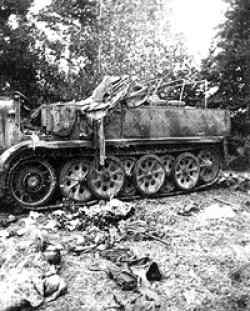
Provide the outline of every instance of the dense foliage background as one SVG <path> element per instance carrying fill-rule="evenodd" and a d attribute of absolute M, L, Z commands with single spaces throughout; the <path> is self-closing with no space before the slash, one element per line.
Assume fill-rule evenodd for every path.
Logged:
<path fill-rule="evenodd" d="M 214 106 L 220 106 L 234 110 L 246 107 L 250 102 L 250 0 L 227 0 L 230 5 L 226 15 L 226 20 L 224 24 L 220 25 L 218 34 L 214 44 L 211 48 L 209 56 L 203 63 L 202 73 L 204 77 L 210 81 L 210 86 L 216 86 L 218 89 L 216 93 L 210 99 L 210 104 Z"/>
<path fill-rule="evenodd" d="M 89 95 L 94 86 L 100 81 L 104 74 L 128 75 L 142 79 L 148 79 L 163 76 L 170 80 L 175 79 L 208 79 L 210 88 L 214 90 L 208 102 L 209 106 L 230 108 L 232 110 L 247 107 L 250 97 L 250 0 L 224 0 L 230 3 L 225 23 L 219 27 L 218 34 L 214 41 L 207 59 L 203 60 L 201 68 L 194 66 L 192 57 L 188 54 L 183 36 L 174 32 L 169 21 L 171 16 L 171 0 L 122 0 L 52 0 L 48 6 L 37 12 L 33 8 L 33 0 L 16 1 L 12 0 L 0 0 L 0 89 L 2 94 L 7 94 L 16 90 L 22 91 L 36 105 L 44 101 L 48 102 L 83 98 Z M 197 89 L 188 87 L 188 95 L 195 96 Z"/>

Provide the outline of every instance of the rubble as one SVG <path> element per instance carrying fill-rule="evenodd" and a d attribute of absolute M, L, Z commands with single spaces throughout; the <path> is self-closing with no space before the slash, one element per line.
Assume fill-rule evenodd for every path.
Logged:
<path fill-rule="evenodd" d="M 219 186 L 224 187 L 231 187 L 229 188 L 235 191 L 238 190 L 250 194 L 250 174 L 246 172 L 247 173 L 243 173 L 228 171 L 224 171 L 226 172 L 223 172 L 221 177 L 218 182 Z"/>
<path fill-rule="evenodd" d="M 17 221 L 17 217 L 13 215 L 9 214 L 11 215 L 9 215 L 6 217 L 1 217 L 0 220 L 0 228 L 3 227 L 1 228 L 5 228 L 7 227 L 12 223 L 13 223 Z"/>
<path fill-rule="evenodd" d="M 61 247 L 60 247 L 53 245 L 48 245 L 43 252 L 45 259 L 51 264 L 55 265 L 59 265 L 61 261 Z"/>
<path fill-rule="evenodd" d="M 101 257 L 105 258 L 104 266 L 91 266 L 88 270 L 95 272 L 105 272 L 108 278 L 112 280 L 122 291 L 133 291 L 136 295 L 131 310 L 138 310 L 135 308 L 140 308 L 139 311 L 144 306 L 146 310 L 155 310 L 161 305 L 159 296 L 157 294 L 151 287 L 151 282 L 162 281 L 162 276 L 158 264 L 148 257 L 144 257 L 138 258 L 131 249 L 127 248 L 122 249 L 120 248 L 111 248 L 113 249 L 106 250 L 100 253 Z M 119 305 L 124 305 L 116 299 Z"/>
<path fill-rule="evenodd" d="M 146 277 L 148 281 L 160 281 L 162 278 L 162 276 L 158 266 L 156 262 L 152 262 L 148 268 L 146 272 Z"/>
<path fill-rule="evenodd" d="M 241 282 L 246 283 L 249 287 L 250 285 L 250 264 L 249 262 L 239 267 L 230 273 L 230 277 L 233 281 L 237 282 Z"/>
<path fill-rule="evenodd" d="M 115 199 L 108 201 L 105 205 L 105 202 L 100 202 L 90 207 L 83 207 L 79 208 L 76 212 L 66 211 L 57 210 L 51 214 L 52 219 L 50 224 L 52 228 L 62 229 L 70 231 L 79 230 L 83 230 L 90 225 L 96 226 L 101 229 L 111 226 L 116 226 L 122 220 L 128 219 L 133 215 L 135 211 L 134 207 L 132 203 L 126 203 Z"/>
<path fill-rule="evenodd" d="M 155 306 L 160 304 L 158 295 L 150 288 L 150 282 L 160 281 L 162 276 L 157 263 L 147 256 L 139 258 L 129 248 L 125 249 L 117 247 L 119 243 L 128 240 L 134 239 L 138 241 L 153 240 L 158 238 L 160 242 L 163 235 L 158 232 L 158 228 L 152 227 L 145 221 L 134 221 L 135 209 L 135 204 L 122 202 L 118 200 L 112 200 L 106 203 L 101 202 L 89 208 L 81 207 L 78 211 L 64 210 L 57 210 L 46 215 L 39 213 L 30 212 L 29 216 L 18 223 L 23 226 L 19 231 L 19 238 L 29 234 L 31 230 L 39 230 L 36 235 L 40 237 L 42 231 L 45 237 L 41 238 L 43 242 L 41 250 L 46 261 L 53 265 L 59 265 L 61 261 L 61 252 L 63 249 L 50 243 L 48 238 L 45 234 L 54 234 L 65 229 L 69 232 L 78 232 L 74 239 L 64 245 L 64 249 L 70 254 L 77 256 L 89 253 L 96 254 L 101 258 L 106 261 L 106 266 L 98 268 L 92 271 L 105 271 L 108 278 L 112 280 L 117 287 L 123 291 L 136 292 L 134 305 L 139 302 L 143 305 L 147 305 L 148 310 L 154 310 Z M 46 278 L 46 282 L 50 282 L 48 286 L 48 292 L 54 288 L 58 287 L 53 285 L 57 280 L 57 274 Z M 157 302 L 153 301 L 157 296 Z"/>
<path fill-rule="evenodd" d="M 47 245 L 44 250 L 44 240 L 40 238 L 41 235 L 31 237 L 28 235 L 19 240 L 8 239 L 1 243 L 1 246 L 4 250 L 1 255 L 0 278 L 0 311 L 7 311 L 17 309 L 19 310 L 22 307 L 30 307 L 35 308 L 40 306 L 46 301 L 52 301 L 65 292 L 67 286 L 65 282 L 58 274 L 58 270 L 59 266 L 54 265 L 55 262 L 47 259 L 51 259 L 46 254 Z"/>
<path fill-rule="evenodd" d="M 123 290 L 129 291 L 130 290 L 136 290 L 137 288 L 137 278 L 133 273 L 126 270 L 116 269 L 110 269 L 109 267 L 108 273 L 107 273 L 110 279 L 112 280 Z"/>
<path fill-rule="evenodd" d="M 19 307 L 25 302 L 21 298 L 25 297 L 31 307 L 41 305 L 38 311 L 91 310 L 123 310 L 127 311 L 142 310 L 213 310 L 228 311 L 241 310 L 238 305 L 243 305 L 249 296 L 248 268 L 241 269 L 249 260 L 249 227 L 250 215 L 247 203 L 242 205 L 243 193 L 220 188 L 211 191 L 157 200 L 149 199 L 130 203 L 113 200 L 107 203 L 101 202 L 90 207 L 70 208 L 43 213 L 31 212 L 0 231 L 0 271 L 4 281 L 0 281 L 0 289 L 7 291 L 11 296 L 15 287 L 12 282 L 21 288 L 18 292 L 18 299 L 11 298 L 13 303 L 18 300 Z M 69 289 L 67 295 L 55 302 L 47 302 L 64 293 L 66 289 L 65 280 Z M 4 303 L 1 295 L 0 303 Z M 44 291 L 39 290 L 44 286 Z"/>
<path fill-rule="evenodd" d="M 196 202 L 190 201 L 189 201 L 177 207 L 177 214 L 183 216 L 189 216 L 193 215 L 194 212 L 198 212 L 200 210 L 200 206 Z"/>

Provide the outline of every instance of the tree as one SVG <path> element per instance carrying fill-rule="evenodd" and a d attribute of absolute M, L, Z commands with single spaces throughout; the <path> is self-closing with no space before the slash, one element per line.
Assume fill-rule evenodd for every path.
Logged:
<path fill-rule="evenodd" d="M 19 90 L 26 94 L 33 95 L 37 92 L 37 74 L 36 70 L 39 60 L 35 48 L 35 41 L 32 35 L 33 31 L 32 25 L 28 23 L 27 15 L 33 0 L 14 1 L 12 0 L 1 0 L 0 3 L 0 69 L 1 76 L 0 77 L 0 90 L 7 93 L 11 90 Z"/>
<path fill-rule="evenodd" d="M 184 75 L 183 67 L 185 63 L 191 62 L 186 52 L 183 37 L 174 33 L 171 28 L 169 20 L 170 8 L 166 4 L 172 1 L 152 0 L 143 1 L 139 0 L 101 0 L 97 1 L 91 0 L 82 1 L 78 0 L 70 2 L 65 0 L 53 0 L 50 5 L 39 15 L 39 20 L 46 23 L 47 28 L 59 35 L 63 39 L 56 43 L 48 40 L 46 44 L 47 54 L 51 54 L 51 50 L 55 56 L 55 62 L 64 60 L 67 75 L 67 79 L 73 83 L 70 87 L 74 94 L 70 90 L 66 93 L 79 97 L 88 94 L 90 89 L 106 74 L 135 76 L 140 79 L 148 79 L 163 75 L 173 78 Z"/>
<path fill-rule="evenodd" d="M 250 102 L 250 26 L 250 20 L 249 16 L 250 8 L 250 0 L 228 0 L 230 7 L 226 14 L 226 21 L 220 28 L 217 39 L 217 43 L 211 49 L 209 57 L 203 62 L 202 73 L 209 81 L 211 86 L 216 86 L 218 90 L 215 95 L 210 98 L 210 105 L 225 107 L 235 110 L 240 107 L 246 107 Z"/>
<path fill-rule="evenodd" d="M 43 51 L 42 56 L 52 65 L 39 71 L 41 81 L 44 89 L 49 90 L 48 96 L 54 99 L 58 98 L 65 100 L 82 98 L 90 94 L 95 85 L 107 74 L 116 75 L 126 75 L 135 76 L 139 79 L 149 79 L 164 76 L 169 79 L 190 78 L 194 77 L 194 70 L 185 70 L 192 62 L 186 51 L 183 37 L 173 32 L 169 23 L 170 9 L 167 5 L 171 0 L 166 1 L 160 0 L 83 0 L 75 0 L 70 2 L 65 0 L 52 0 L 51 4 L 38 14 L 37 19 L 43 26 L 37 39 L 40 43 L 40 47 Z"/>
<path fill-rule="evenodd" d="M 101 49 L 100 58 L 101 74 L 128 75 L 142 82 L 143 80 L 160 79 L 153 85 L 154 91 L 156 85 L 160 86 L 160 80 L 164 77 L 164 83 L 179 79 L 188 80 L 196 80 L 200 78 L 198 71 L 193 65 L 193 58 L 188 54 L 185 44 L 185 39 L 183 35 L 175 32 L 171 26 L 171 0 L 166 1 L 160 0 L 102 0 L 100 9 L 99 40 Z M 201 92 L 202 90 L 204 100 L 204 88 L 201 90 L 200 85 L 189 85 L 185 85 L 185 91 L 183 94 L 183 100 L 190 105 L 195 105 L 201 101 Z M 165 87 L 159 90 L 159 95 L 165 98 L 179 99 L 182 87 L 180 83 L 178 88 Z M 199 101 L 193 101 L 194 97 L 198 97 Z"/>
<path fill-rule="evenodd" d="M 144 79 L 149 79 L 154 78 L 160 75 L 169 77 L 169 79 L 176 78 L 180 73 L 185 64 L 190 62 L 190 59 L 185 48 L 183 36 L 174 32 L 170 25 L 171 5 L 171 1 L 153 0 L 122 0 L 103 0 L 101 10 L 101 20 L 100 38 L 102 47 L 101 62 L 102 71 L 114 74 L 126 74 Z"/>
<path fill-rule="evenodd" d="M 50 71 L 41 71 L 44 83 L 44 87 L 48 88 L 60 99 L 65 100 L 81 98 L 87 96 L 96 84 L 97 76 L 98 38 L 98 3 L 93 0 L 77 0 L 73 1 L 61 0 L 53 0 L 50 5 L 45 8 L 38 14 L 37 19 L 45 25 L 44 30 L 40 30 L 40 44 L 44 51 L 45 58 L 48 60 L 52 67 Z"/>

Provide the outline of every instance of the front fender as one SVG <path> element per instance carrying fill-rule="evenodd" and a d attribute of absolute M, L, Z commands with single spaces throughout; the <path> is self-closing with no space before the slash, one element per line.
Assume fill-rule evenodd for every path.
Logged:
<path fill-rule="evenodd" d="M 6 178 L 9 167 L 10 162 L 13 157 L 17 156 L 23 152 L 23 151 L 31 149 L 33 144 L 32 140 L 27 140 L 22 142 L 21 142 L 5 150 L 0 156 L 0 198 L 4 197 L 6 193 Z"/>
<path fill-rule="evenodd" d="M 50 141 L 40 140 L 38 136 L 34 135 L 32 137 L 32 134 L 29 138 L 5 150 L 0 156 L 0 173 L 7 170 L 8 168 L 8 164 L 12 158 L 13 158 L 25 151 L 29 151 L 33 152 L 38 148 L 43 150 L 48 149 L 53 150 L 63 148 L 61 149 L 74 148 L 93 148 L 93 145 L 91 141 L 85 140 L 69 140 L 63 141 L 65 140 L 57 141 Z"/>
<path fill-rule="evenodd" d="M 33 146 L 33 141 L 31 140 L 27 140 L 22 142 L 21 142 L 5 150 L 0 156 L 0 173 L 4 172 L 8 167 L 9 160 L 13 157 L 16 156 L 26 150 L 32 150 Z"/>

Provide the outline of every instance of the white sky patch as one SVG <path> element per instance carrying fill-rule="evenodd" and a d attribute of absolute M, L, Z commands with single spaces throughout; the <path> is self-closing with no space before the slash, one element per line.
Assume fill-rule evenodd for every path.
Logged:
<path fill-rule="evenodd" d="M 224 21 L 224 15 L 226 11 L 227 7 L 223 0 L 173 0 L 173 25 L 174 29 L 178 32 L 183 32 L 186 39 L 186 43 L 189 50 L 192 55 L 194 55 L 196 60 L 206 57 L 212 40 L 216 33 L 216 27 Z"/>

